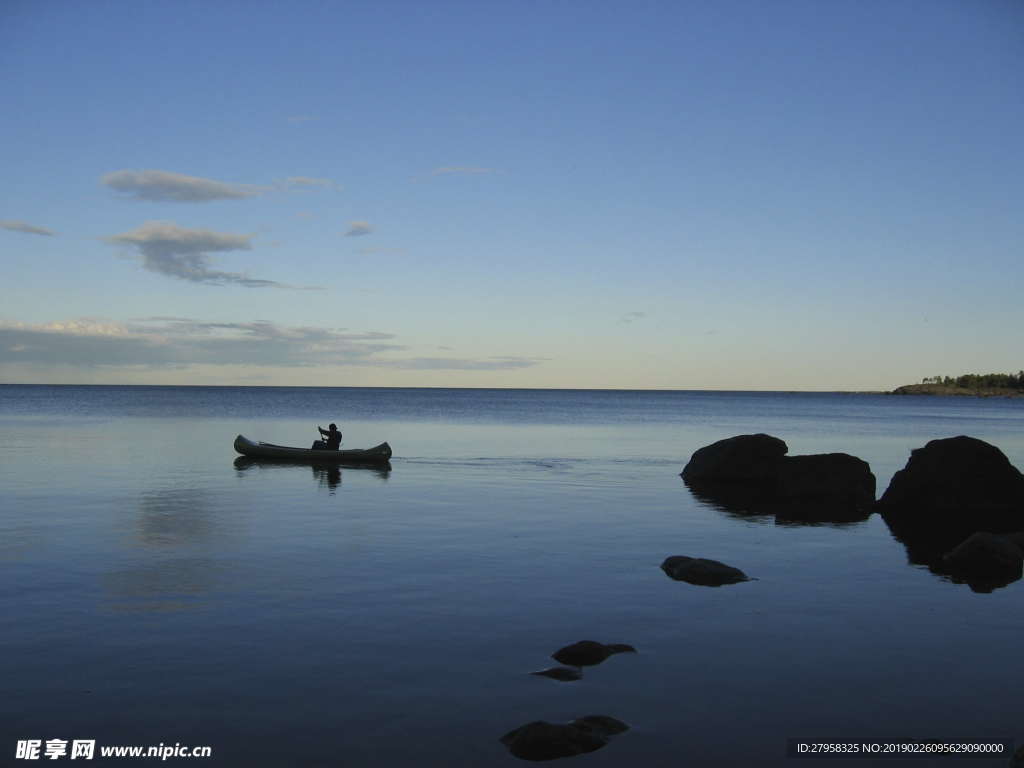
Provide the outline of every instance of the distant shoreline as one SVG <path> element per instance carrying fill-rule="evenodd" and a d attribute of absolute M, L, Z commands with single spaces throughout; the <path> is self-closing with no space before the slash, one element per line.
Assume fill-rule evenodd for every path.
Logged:
<path fill-rule="evenodd" d="M 968 388 L 935 384 L 914 384 L 901 386 L 887 394 L 898 395 L 954 396 L 964 396 L 988 398 L 992 397 L 1015 398 L 1024 397 L 1024 391 L 1006 388 Z"/>

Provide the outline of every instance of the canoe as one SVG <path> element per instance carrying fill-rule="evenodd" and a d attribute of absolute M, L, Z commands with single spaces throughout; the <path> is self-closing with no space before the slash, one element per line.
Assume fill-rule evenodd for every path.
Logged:
<path fill-rule="evenodd" d="M 249 457 L 289 461 L 340 464 L 387 464 L 393 452 L 387 442 L 368 449 L 318 450 L 281 446 L 268 443 L 251 441 L 239 434 L 234 440 L 234 448 L 237 452 Z"/>

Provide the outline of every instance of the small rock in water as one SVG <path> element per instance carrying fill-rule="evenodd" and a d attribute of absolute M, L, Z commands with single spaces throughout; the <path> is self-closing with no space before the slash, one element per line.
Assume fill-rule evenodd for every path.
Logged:
<path fill-rule="evenodd" d="M 978 532 L 973 534 L 942 558 L 942 569 L 966 581 L 977 591 L 987 592 L 1020 579 L 1024 573 L 1024 551 L 1010 538 L 986 532 Z"/>
<path fill-rule="evenodd" d="M 500 740 L 514 756 L 531 761 L 547 761 L 592 752 L 607 745 L 610 736 L 629 730 L 627 725 L 611 717 L 597 715 L 584 717 L 567 724 L 556 724 L 543 721 L 534 721 L 507 733 Z"/>
<path fill-rule="evenodd" d="M 682 556 L 669 556 L 661 565 L 662 570 L 673 579 L 704 586 L 718 586 L 746 581 L 750 579 L 740 570 L 715 560 Z"/>
<path fill-rule="evenodd" d="M 599 715 L 591 715 L 573 720 L 570 724 L 579 727 L 583 727 L 601 732 L 608 736 L 616 735 L 629 730 L 629 726 L 625 723 L 609 716 Z"/>
<path fill-rule="evenodd" d="M 632 646 L 624 644 L 605 644 L 588 640 L 584 640 L 562 648 L 551 655 L 559 663 L 578 667 L 583 666 L 590 666 L 600 664 L 610 656 L 617 653 L 630 652 L 635 653 L 636 649 Z"/>
<path fill-rule="evenodd" d="M 1020 768 L 1024 767 L 1024 743 L 1021 746 L 1017 747 L 1011 760 L 1010 764 L 1011 768 Z"/>
<path fill-rule="evenodd" d="M 580 680 L 582 678 L 582 674 L 580 670 L 576 668 L 564 666 L 558 666 L 530 673 L 537 676 L 543 676 L 563 682 Z"/>

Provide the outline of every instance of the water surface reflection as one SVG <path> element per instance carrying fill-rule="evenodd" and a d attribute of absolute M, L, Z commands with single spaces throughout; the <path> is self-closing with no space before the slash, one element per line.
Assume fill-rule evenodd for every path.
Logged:
<path fill-rule="evenodd" d="M 839 528 L 847 528 L 864 523 L 870 516 L 871 510 L 847 503 L 825 499 L 781 501 L 769 498 L 761 489 L 737 484 L 717 484 L 684 482 L 685 485 L 696 500 L 732 519 L 773 524 L 784 526 L 819 526 Z"/>
<path fill-rule="evenodd" d="M 342 468 L 349 470 L 356 470 L 362 473 L 371 474 L 384 481 L 388 479 L 392 469 L 391 463 L 377 465 L 355 464 L 334 462 L 324 463 L 297 462 L 239 456 L 232 462 L 240 479 L 252 471 L 275 470 L 298 472 L 303 467 L 311 467 L 312 475 L 319 485 L 333 491 L 342 483 Z"/>

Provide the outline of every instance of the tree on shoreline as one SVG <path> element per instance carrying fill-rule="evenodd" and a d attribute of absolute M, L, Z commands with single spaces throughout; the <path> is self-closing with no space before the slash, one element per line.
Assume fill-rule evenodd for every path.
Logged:
<path fill-rule="evenodd" d="M 992 373 L 984 374 L 966 374 L 955 377 L 945 376 L 924 377 L 921 384 L 966 389 L 1005 389 L 1024 390 L 1024 369 L 1015 374 Z"/>

